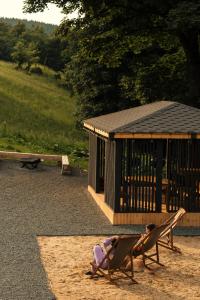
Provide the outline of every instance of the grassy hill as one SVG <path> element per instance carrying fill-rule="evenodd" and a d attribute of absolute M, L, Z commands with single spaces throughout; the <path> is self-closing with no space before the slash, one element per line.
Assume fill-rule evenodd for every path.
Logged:
<path fill-rule="evenodd" d="M 81 134 L 75 128 L 75 121 L 74 117 L 75 105 L 75 99 L 69 95 L 65 89 L 61 88 L 53 77 L 53 71 L 48 70 L 47 68 L 42 71 L 47 75 L 40 76 L 36 75 L 30 75 L 24 72 L 16 70 L 13 64 L 0 61 L 0 150 L 3 150 L 51 153 L 70 153 L 77 149 L 85 149 L 85 141 L 81 138 Z"/>

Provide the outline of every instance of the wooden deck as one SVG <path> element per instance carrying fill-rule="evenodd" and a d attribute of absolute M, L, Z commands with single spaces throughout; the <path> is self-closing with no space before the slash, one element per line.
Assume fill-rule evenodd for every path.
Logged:
<path fill-rule="evenodd" d="M 95 192 L 91 186 L 88 186 L 88 190 L 90 194 L 109 220 L 113 225 L 134 224 L 145 224 L 143 225 L 150 223 L 160 224 L 170 216 L 171 214 L 166 212 L 166 209 L 164 208 L 165 204 L 162 204 L 163 212 L 161 213 L 114 213 L 112 209 L 105 203 L 105 198 L 103 193 L 95 193 Z M 179 224 L 181 226 L 200 226 L 200 213 L 187 213 Z"/>

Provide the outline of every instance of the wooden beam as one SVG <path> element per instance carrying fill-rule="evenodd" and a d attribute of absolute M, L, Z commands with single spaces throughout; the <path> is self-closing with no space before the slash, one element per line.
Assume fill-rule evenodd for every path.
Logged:
<path fill-rule="evenodd" d="M 141 224 L 146 225 L 144 224 L 154 223 L 159 225 L 160 224 L 170 217 L 173 213 L 161 212 L 163 213 L 113 213 L 113 220 L 112 224 L 115 225 L 124 225 Z M 186 214 L 179 223 L 178 226 L 195 226 L 199 227 L 200 225 L 200 213 L 186 213 Z"/>
<path fill-rule="evenodd" d="M 92 131 L 94 131 L 94 127 L 84 122 L 83 126 L 88 129 Z"/>
<path fill-rule="evenodd" d="M 117 133 L 113 135 L 115 139 L 190 139 L 194 138 L 196 139 L 200 139 L 200 134 L 196 134 L 180 133 Z"/>
<path fill-rule="evenodd" d="M 104 198 L 104 194 L 99 193 L 95 193 L 94 189 L 89 185 L 88 186 L 88 191 L 91 195 L 94 200 L 104 213 L 111 223 L 112 225 L 113 223 L 113 216 L 114 214 L 112 210 L 105 202 Z"/>
<path fill-rule="evenodd" d="M 44 154 L 22 153 L 16 152 L 0 151 L 0 158 L 21 159 L 19 158 L 40 158 L 45 160 L 54 161 L 62 161 L 62 156 L 60 155 L 52 155 Z"/>
<path fill-rule="evenodd" d="M 99 135 L 100 135 L 107 138 L 109 137 L 109 133 L 102 130 L 94 127 L 90 125 L 85 122 L 83 123 L 85 124 L 83 124 L 85 128 L 86 128 L 98 134 Z"/>
<path fill-rule="evenodd" d="M 95 128 L 95 132 L 100 135 L 108 138 L 109 137 L 109 133 L 105 132 L 105 131 Z"/>

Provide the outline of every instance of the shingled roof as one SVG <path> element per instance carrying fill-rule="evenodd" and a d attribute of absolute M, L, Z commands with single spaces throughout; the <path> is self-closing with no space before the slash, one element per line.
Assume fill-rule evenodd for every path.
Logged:
<path fill-rule="evenodd" d="M 188 106 L 180 103 L 168 101 L 160 101 L 149 104 L 113 113 L 104 115 L 86 120 L 84 123 L 84 127 L 92 131 L 97 132 L 105 136 L 112 136 L 118 137 L 122 134 L 191 134 L 193 135 L 200 134 L 200 109 Z"/>

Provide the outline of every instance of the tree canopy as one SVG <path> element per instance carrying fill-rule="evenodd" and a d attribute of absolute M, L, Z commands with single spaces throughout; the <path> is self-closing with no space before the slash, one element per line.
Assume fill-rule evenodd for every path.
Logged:
<path fill-rule="evenodd" d="M 17 63 L 18 68 L 23 68 L 30 69 L 31 65 L 38 63 L 45 65 L 57 71 L 61 71 L 64 67 L 66 60 L 64 53 L 66 52 L 66 44 L 67 46 L 66 38 L 56 35 L 56 26 L 47 27 L 40 25 L 43 23 L 39 23 L 31 21 L 23 21 L 12 19 L 2 18 L 0 21 L 0 59 L 8 61 L 13 61 Z M 50 30 L 49 34 L 46 33 Z M 51 29 L 54 28 L 54 31 Z"/>
<path fill-rule="evenodd" d="M 200 0 L 191 0 L 187 1 L 177 0 L 168 0 L 164 1 L 152 0 L 133 1 L 123 0 L 100 0 L 96 1 L 86 0 L 26 0 L 24 8 L 29 12 L 43 11 L 49 3 L 54 3 L 63 9 L 66 14 L 66 20 L 60 25 L 59 34 L 67 38 L 68 46 L 65 52 L 67 57 L 64 71 L 67 83 L 77 95 L 79 103 L 79 119 L 89 116 L 113 111 L 140 104 L 163 99 L 181 101 L 195 106 L 200 107 L 200 53 L 199 44 L 200 22 Z M 71 20 L 67 19 L 67 14 L 77 10 L 77 18 Z"/>
<path fill-rule="evenodd" d="M 31 29 L 35 27 L 39 27 L 43 29 L 44 33 L 48 35 L 52 34 L 56 29 L 57 27 L 57 25 L 44 23 L 42 22 L 28 20 L 24 19 L 20 19 L 20 23 L 24 24 L 26 28 Z M 14 27 L 19 23 L 19 19 L 15 18 L 12 18 L 0 17 L 0 21 L 5 23 Z"/>

